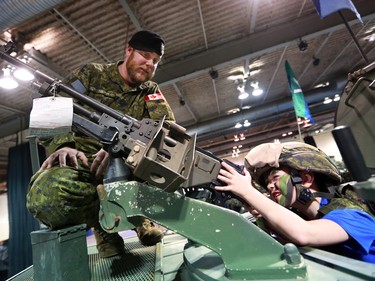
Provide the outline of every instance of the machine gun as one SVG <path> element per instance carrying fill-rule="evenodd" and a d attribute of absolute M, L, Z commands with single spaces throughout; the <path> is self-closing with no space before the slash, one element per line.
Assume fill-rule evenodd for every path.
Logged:
<path fill-rule="evenodd" d="M 1 48 L 1 57 L 14 65 L 26 69 L 35 74 L 38 79 L 32 82 L 32 88 L 36 89 L 42 97 L 52 96 L 51 92 L 62 92 L 75 99 L 74 108 L 73 125 L 85 134 L 94 138 L 101 142 L 105 150 L 110 153 L 111 162 L 105 176 L 104 183 L 108 183 L 127 179 L 130 173 L 139 179 L 168 192 L 173 192 L 180 188 L 210 188 L 212 194 L 205 200 L 224 207 L 226 199 L 225 193 L 213 194 L 212 184 L 219 185 L 224 184 L 216 180 L 222 160 L 211 153 L 195 146 L 196 136 L 190 136 L 185 133 L 186 129 L 175 123 L 162 120 L 143 119 L 139 121 L 127 115 L 122 114 L 102 104 L 69 86 L 40 72 L 35 70 L 22 62 L 8 55 L 13 50 L 14 46 L 13 42 L 9 42 Z M 243 167 L 227 161 L 232 166 L 239 172 L 242 172 Z M 235 195 L 227 193 L 229 199 Z"/>
<path fill-rule="evenodd" d="M 0 48 L 0 58 L 14 65 L 31 71 L 38 79 L 31 84 L 43 96 L 49 95 L 50 90 L 57 88 L 86 106 L 93 108 L 96 112 L 74 103 L 74 125 L 86 134 L 100 140 L 110 155 L 110 163 L 104 179 L 104 184 L 97 187 L 101 205 L 99 219 L 101 226 L 108 232 L 130 229 L 141 216 L 147 217 L 159 224 L 184 236 L 188 241 L 184 247 L 183 256 L 182 280 L 306 280 L 315 280 L 321 277 L 322 267 L 331 281 L 341 277 L 345 280 L 371 280 L 374 273 L 363 264 L 353 265 L 351 259 L 334 255 L 329 256 L 309 250 L 302 256 L 297 247 L 291 244 L 282 245 L 237 212 L 218 206 L 226 200 L 213 204 L 187 197 L 175 192 L 179 188 L 193 188 L 210 184 L 216 179 L 220 169 L 221 160 L 212 154 L 196 147 L 196 136 L 187 136 L 185 129 L 174 123 L 144 119 L 140 121 L 112 110 L 52 78 L 28 66 L 8 55 L 13 45 L 9 43 Z M 36 281 L 51 279 L 51 275 L 65 276 L 60 280 L 83 280 L 78 277 L 71 279 L 66 279 L 66 272 L 36 275 L 46 270 L 46 265 L 38 255 L 34 261 L 34 276 Z M 128 181 L 130 172 L 147 183 Z M 74 263 L 78 276 L 82 276 L 80 264 Z M 228 194 L 219 194 L 216 200 L 232 197 Z M 69 229 L 61 234 L 65 236 L 73 231 Z M 242 167 L 234 166 L 240 172 Z M 43 254 L 51 251 L 49 247 Z M 331 268 L 335 268 L 339 262 L 338 270 Z M 54 265 L 48 267 L 56 269 Z"/>

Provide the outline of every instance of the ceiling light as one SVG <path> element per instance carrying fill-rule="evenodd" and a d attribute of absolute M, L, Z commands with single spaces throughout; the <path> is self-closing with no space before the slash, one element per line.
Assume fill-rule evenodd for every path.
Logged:
<path fill-rule="evenodd" d="M 245 126 L 243 127 L 247 127 L 251 125 L 251 123 L 247 120 L 245 120 L 243 125 Z"/>
<path fill-rule="evenodd" d="M 33 48 L 33 45 L 29 43 L 24 44 L 24 47 L 23 47 L 25 51 L 28 51 Z"/>
<path fill-rule="evenodd" d="M 217 70 L 211 69 L 209 72 L 210 77 L 213 79 L 217 79 L 219 75 Z"/>
<path fill-rule="evenodd" d="M 242 127 L 242 124 L 238 122 L 237 122 L 235 126 L 236 129 L 237 127 L 237 129 Z"/>
<path fill-rule="evenodd" d="M 308 45 L 306 41 L 304 40 L 300 39 L 300 41 L 298 45 L 298 47 L 301 52 L 305 52 L 308 48 Z"/>
<path fill-rule="evenodd" d="M 181 97 L 180 96 L 179 102 L 181 106 L 184 106 L 186 104 L 185 100 Z"/>
<path fill-rule="evenodd" d="M 238 97 L 238 99 L 242 100 L 247 98 L 249 95 L 245 90 L 243 83 L 241 86 L 240 84 L 237 88 L 240 93 Z"/>
<path fill-rule="evenodd" d="M 236 151 L 232 151 L 232 158 L 234 158 L 239 157 L 239 153 Z"/>
<path fill-rule="evenodd" d="M 28 71 L 24 69 L 16 69 L 18 70 L 14 71 L 14 76 L 18 79 L 25 81 L 30 81 L 34 79 L 35 78 L 33 74 Z"/>
<path fill-rule="evenodd" d="M 234 146 L 232 150 L 232 156 L 233 158 L 238 157 L 239 157 L 240 150 L 239 148 L 243 146 L 236 147 L 238 146 Z"/>
<path fill-rule="evenodd" d="M 323 100 L 323 104 L 328 104 L 332 102 L 332 99 L 328 97 L 325 97 L 324 102 Z"/>
<path fill-rule="evenodd" d="M 255 88 L 254 89 L 252 93 L 253 96 L 258 96 L 263 94 L 263 90 L 259 88 L 259 83 L 257 82 L 253 82 L 252 84 L 251 82 L 251 87 Z"/>
<path fill-rule="evenodd" d="M 243 92 L 239 94 L 238 99 L 242 100 L 247 98 L 249 95 L 248 93 L 244 92 Z"/>
<path fill-rule="evenodd" d="M 337 94 L 335 94 L 333 101 L 335 101 L 335 102 L 340 100 L 340 96 Z"/>
<path fill-rule="evenodd" d="M 230 74 L 227 79 L 230 80 L 237 81 L 235 80 L 239 81 L 244 79 L 244 72 L 243 67 L 237 67 L 233 69 L 228 73 Z"/>
<path fill-rule="evenodd" d="M 263 90 L 261 89 L 254 89 L 252 93 L 253 96 L 259 96 L 263 94 Z"/>
<path fill-rule="evenodd" d="M 252 76 L 259 73 L 261 71 L 259 67 L 258 69 L 251 69 L 249 72 L 249 76 Z"/>
<path fill-rule="evenodd" d="M 316 88 L 326 87 L 330 85 L 331 84 L 327 81 L 328 82 L 324 82 L 316 85 L 313 87 Z"/>
<path fill-rule="evenodd" d="M 238 112 L 241 110 L 238 108 L 234 108 L 227 111 L 228 116 L 229 114 L 233 114 Z"/>
<path fill-rule="evenodd" d="M 9 31 L 5 31 L 3 34 L 3 36 L 4 36 L 6 41 L 10 41 L 12 37 L 12 35 Z"/>
<path fill-rule="evenodd" d="M 310 123 L 311 120 L 309 118 L 305 117 L 298 117 L 297 120 L 298 124 Z"/>
<path fill-rule="evenodd" d="M 366 35 L 363 39 L 367 41 L 371 42 L 375 41 L 375 30 L 374 28 L 372 29 L 366 30 L 366 32 L 364 34 Z"/>
<path fill-rule="evenodd" d="M 14 79 L 11 77 L 10 70 L 9 68 L 4 68 L 3 71 L 4 71 L 4 75 L 0 80 L 0 87 L 4 88 L 5 89 L 14 89 L 18 87 L 18 82 Z"/>
<path fill-rule="evenodd" d="M 245 140 L 246 139 L 243 132 L 242 134 L 241 132 L 240 136 L 240 140 Z"/>
<path fill-rule="evenodd" d="M 256 60 L 252 62 L 249 66 L 249 70 L 252 71 L 255 69 L 259 69 L 263 66 L 264 66 L 265 63 L 261 60 Z"/>
<path fill-rule="evenodd" d="M 314 55 L 313 57 L 313 64 L 314 66 L 318 66 L 320 62 L 320 59 L 315 57 Z"/>

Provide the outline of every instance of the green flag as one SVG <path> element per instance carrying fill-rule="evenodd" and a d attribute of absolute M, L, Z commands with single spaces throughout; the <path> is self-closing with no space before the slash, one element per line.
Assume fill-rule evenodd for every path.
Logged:
<path fill-rule="evenodd" d="M 293 103 L 297 118 L 298 117 L 300 117 L 309 119 L 311 123 L 314 123 L 314 121 L 310 114 L 310 112 L 307 104 L 304 98 L 304 95 L 300 86 L 295 76 L 293 71 L 288 62 L 289 61 L 285 61 L 285 67 L 288 80 L 289 89 L 292 96 Z"/>

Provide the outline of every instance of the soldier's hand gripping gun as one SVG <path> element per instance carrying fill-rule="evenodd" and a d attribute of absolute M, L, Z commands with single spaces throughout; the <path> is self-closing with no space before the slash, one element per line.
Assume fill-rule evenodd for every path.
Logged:
<path fill-rule="evenodd" d="M 120 113 L 108 107 L 62 83 L 34 69 L 15 58 L 9 55 L 13 48 L 14 44 L 10 42 L 0 48 L 0 58 L 18 67 L 22 67 L 33 73 L 36 78 L 32 83 L 32 87 L 38 90 L 40 96 L 50 96 L 52 91 L 63 92 L 78 101 L 74 103 L 74 109 L 73 124 L 84 133 L 102 142 L 103 146 L 110 154 L 110 164 L 104 179 L 105 183 L 128 179 L 130 171 L 138 178 L 168 192 L 173 192 L 180 188 L 211 187 L 211 194 L 209 200 L 214 204 L 224 206 L 226 200 L 235 196 L 229 193 L 215 192 L 211 184 L 219 185 L 224 183 L 215 182 L 221 166 L 221 160 L 212 154 L 196 147 L 196 136 L 187 135 L 185 129 L 175 123 L 162 120 L 157 121 L 150 119 L 137 120 L 129 116 Z M 232 164 L 240 173 L 242 167 Z"/>

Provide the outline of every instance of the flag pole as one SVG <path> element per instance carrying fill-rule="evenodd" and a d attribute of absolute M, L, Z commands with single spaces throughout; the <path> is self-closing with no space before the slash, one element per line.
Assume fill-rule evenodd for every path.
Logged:
<path fill-rule="evenodd" d="M 338 12 L 343 21 L 345 25 L 352 37 L 356 46 L 360 53 L 363 59 L 365 60 L 366 64 L 369 64 L 369 60 L 359 44 L 357 39 L 342 13 L 340 9 Z"/>
<path fill-rule="evenodd" d="M 298 131 L 301 142 L 302 140 L 302 136 L 299 122 L 298 117 L 296 114 L 296 119 L 297 123 Z"/>

